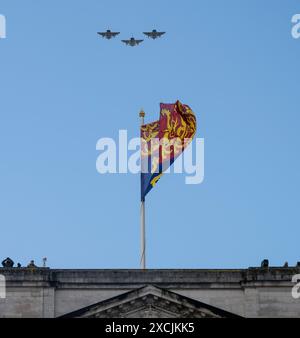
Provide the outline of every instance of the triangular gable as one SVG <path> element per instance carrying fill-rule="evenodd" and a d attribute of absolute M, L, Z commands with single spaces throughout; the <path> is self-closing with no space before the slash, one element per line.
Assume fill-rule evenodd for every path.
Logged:
<path fill-rule="evenodd" d="M 62 318 L 233 318 L 239 316 L 204 303 L 152 285 L 147 285 L 142 287 L 91 305 L 70 313 L 63 315 Z"/>

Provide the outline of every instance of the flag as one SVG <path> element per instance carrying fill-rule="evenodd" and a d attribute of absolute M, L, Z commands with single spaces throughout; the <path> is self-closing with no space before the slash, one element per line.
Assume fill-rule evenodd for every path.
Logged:
<path fill-rule="evenodd" d="M 162 175 L 165 170 L 172 165 L 175 160 L 184 150 L 192 140 L 196 132 L 196 119 L 195 115 L 189 106 L 181 103 L 178 101 L 174 104 L 160 104 L 160 119 L 154 122 L 147 124 L 141 125 L 141 200 L 144 201 L 147 194 L 155 185 Z"/>

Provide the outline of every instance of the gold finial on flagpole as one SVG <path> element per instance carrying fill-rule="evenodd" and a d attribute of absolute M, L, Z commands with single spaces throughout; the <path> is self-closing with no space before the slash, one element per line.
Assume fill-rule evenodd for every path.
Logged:
<path fill-rule="evenodd" d="M 142 108 L 139 114 L 139 116 L 141 120 L 141 125 L 145 124 L 144 123 L 144 121 L 145 113 L 143 109 Z"/>

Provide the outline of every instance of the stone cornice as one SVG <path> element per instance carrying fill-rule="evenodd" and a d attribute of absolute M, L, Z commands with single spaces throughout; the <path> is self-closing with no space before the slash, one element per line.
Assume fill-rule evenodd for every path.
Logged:
<path fill-rule="evenodd" d="M 132 289 L 147 284 L 154 284 L 169 288 L 220 288 L 227 289 L 263 286 L 290 286 L 292 276 L 300 273 L 300 267 L 283 268 L 272 267 L 268 268 L 230 269 L 150 269 L 145 271 L 128 269 L 57 269 L 39 268 L 35 269 L 23 268 L 0 268 L 0 273 L 5 276 L 8 287 L 45 286 L 57 288 L 62 288 L 76 286 L 76 288 L 116 288 L 114 287 Z"/>

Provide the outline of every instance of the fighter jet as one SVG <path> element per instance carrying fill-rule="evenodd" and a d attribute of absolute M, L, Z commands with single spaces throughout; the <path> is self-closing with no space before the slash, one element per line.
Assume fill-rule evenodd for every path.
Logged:
<path fill-rule="evenodd" d="M 139 45 L 140 43 L 144 41 L 145 40 L 136 40 L 136 39 L 132 37 L 133 38 L 131 38 L 128 40 L 122 40 L 122 42 L 123 42 L 127 45 L 131 46 L 132 47 Z"/>
<path fill-rule="evenodd" d="M 110 39 L 118 35 L 119 34 L 121 33 L 119 32 L 112 32 L 109 30 L 105 31 L 107 32 L 99 32 L 97 33 L 103 37 L 103 38 Z"/>
<path fill-rule="evenodd" d="M 166 33 L 164 32 L 159 32 L 154 29 L 154 30 L 151 31 L 153 32 L 143 32 L 143 34 L 144 34 L 150 38 L 155 39 L 160 37 L 164 34 Z"/>

